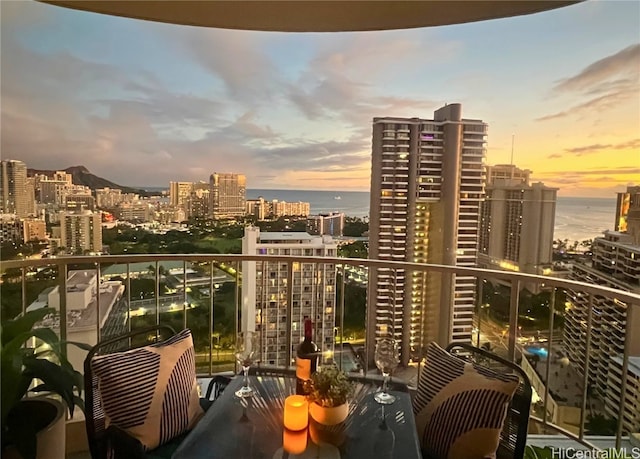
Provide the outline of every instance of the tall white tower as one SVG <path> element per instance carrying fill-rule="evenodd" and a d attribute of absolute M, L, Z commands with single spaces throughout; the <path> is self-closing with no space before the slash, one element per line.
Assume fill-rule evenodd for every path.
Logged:
<path fill-rule="evenodd" d="M 373 259 L 466 266 L 476 266 L 480 204 L 484 191 L 483 161 L 485 157 L 487 125 L 482 120 L 463 119 L 461 104 L 449 104 L 435 111 L 433 120 L 414 118 L 373 118 L 370 236 L 369 256 Z M 475 277 L 430 275 L 391 267 L 370 271 L 368 305 L 372 312 L 368 326 L 368 345 L 373 347 L 377 336 L 390 335 L 402 342 L 402 361 L 406 362 L 432 340 L 441 342 L 470 340 L 476 293 Z"/>

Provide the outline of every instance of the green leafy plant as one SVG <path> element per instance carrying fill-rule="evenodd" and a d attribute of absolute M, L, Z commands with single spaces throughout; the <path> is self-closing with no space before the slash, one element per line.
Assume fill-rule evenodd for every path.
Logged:
<path fill-rule="evenodd" d="M 334 365 L 323 367 L 312 375 L 308 387 L 308 400 L 324 407 L 335 407 L 344 404 L 353 395 L 354 389 L 354 385 L 349 380 L 346 374 Z"/>
<path fill-rule="evenodd" d="M 56 311 L 52 308 L 42 308 L 27 313 L 15 319 L 3 321 L 0 327 L 0 356 L 2 381 L 1 390 L 1 411 L 2 447 L 12 444 L 25 459 L 36 458 L 36 432 L 31 419 L 26 419 L 18 414 L 16 408 L 29 392 L 37 393 L 44 392 L 58 394 L 66 404 L 72 416 L 76 405 L 84 412 L 84 404 L 81 398 L 83 386 L 83 376 L 73 368 L 62 352 L 63 343 L 51 328 L 33 328 L 46 316 Z M 82 343 L 69 343 L 89 351 L 90 346 Z M 30 346 L 33 342 L 35 337 L 36 347 Z"/>
<path fill-rule="evenodd" d="M 555 457 L 554 452 L 552 448 L 548 446 L 543 448 L 530 445 L 526 445 L 524 453 L 524 459 L 551 459 Z"/>

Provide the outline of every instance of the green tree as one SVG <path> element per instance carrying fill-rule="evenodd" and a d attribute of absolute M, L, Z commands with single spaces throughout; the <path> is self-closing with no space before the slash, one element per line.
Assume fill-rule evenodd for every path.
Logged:
<path fill-rule="evenodd" d="M 594 415 L 589 415 L 585 424 L 585 429 L 587 434 L 594 435 L 612 436 L 616 435 L 617 431 L 617 419 L 609 418 L 602 414 L 596 414 Z"/>
<path fill-rule="evenodd" d="M 360 237 L 369 230 L 369 224 L 362 219 L 358 217 L 345 217 L 345 224 L 343 230 L 343 235 L 345 236 Z"/>
<path fill-rule="evenodd" d="M 346 258 L 368 258 L 368 246 L 366 242 L 362 241 L 354 241 L 356 242 L 341 245 L 338 250 L 338 256 Z"/>

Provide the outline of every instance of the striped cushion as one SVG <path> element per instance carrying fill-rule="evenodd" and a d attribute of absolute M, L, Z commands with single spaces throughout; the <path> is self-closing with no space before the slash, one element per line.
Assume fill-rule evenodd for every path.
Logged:
<path fill-rule="evenodd" d="M 198 395 L 195 370 L 195 357 L 191 332 L 187 329 L 160 343 L 127 351 L 97 356 L 92 359 L 91 367 L 97 377 L 101 400 L 106 417 L 106 427 L 113 424 L 126 431 L 140 441 L 146 450 L 151 450 L 192 428 L 203 414 Z"/>
<path fill-rule="evenodd" d="M 518 376 L 497 373 L 490 369 L 469 363 L 449 353 L 435 343 L 430 343 L 427 352 L 427 360 L 421 376 L 413 407 L 422 448 L 432 457 L 452 459 L 477 459 L 494 457 L 499 444 L 500 434 L 510 401 L 519 383 Z"/>

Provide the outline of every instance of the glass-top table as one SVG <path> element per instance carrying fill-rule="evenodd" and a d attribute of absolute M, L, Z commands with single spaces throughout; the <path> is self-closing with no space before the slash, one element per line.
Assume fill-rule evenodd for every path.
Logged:
<path fill-rule="evenodd" d="M 238 399 L 233 393 L 242 385 L 242 378 L 234 378 L 196 426 L 188 435 L 173 455 L 174 459 L 223 458 L 281 459 L 292 458 L 389 458 L 408 459 L 421 457 L 410 397 L 407 392 L 391 391 L 398 398 L 393 404 L 384 406 L 375 402 L 373 395 L 378 389 L 379 381 L 355 380 L 355 394 L 349 405 L 349 415 L 343 423 L 335 426 L 321 426 L 309 418 L 310 425 L 306 430 L 285 438 L 288 447 L 283 449 L 283 409 L 285 397 L 295 393 L 295 377 L 279 375 L 250 376 L 250 385 L 256 392 L 252 398 Z M 298 445 L 306 443 L 304 451 L 297 454 L 287 452 L 292 441 Z"/>

